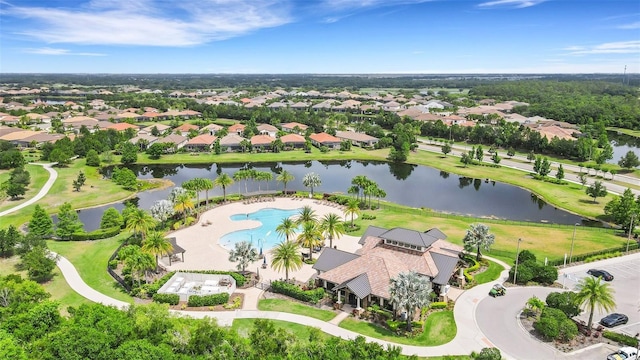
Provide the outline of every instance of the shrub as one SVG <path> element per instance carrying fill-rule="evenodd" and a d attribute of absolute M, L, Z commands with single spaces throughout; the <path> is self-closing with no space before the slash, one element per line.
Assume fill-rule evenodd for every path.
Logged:
<path fill-rule="evenodd" d="M 518 263 L 520 264 L 524 263 L 528 261 L 533 261 L 535 262 L 537 260 L 536 257 L 531 251 L 527 250 L 523 250 L 519 253 L 518 258 Z"/>
<path fill-rule="evenodd" d="M 159 303 L 164 303 L 172 305 L 176 305 L 178 304 L 180 299 L 178 294 L 163 294 L 155 293 L 153 296 L 153 301 Z"/>
<path fill-rule="evenodd" d="M 352 227 L 350 222 L 345 222 L 344 225 L 345 231 L 346 233 L 350 233 L 354 232 L 359 231 L 361 227 L 360 225 L 356 223 L 355 222 L 353 226 Z"/>
<path fill-rule="evenodd" d="M 541 317 L 538 321 L 534 323 L 534 327 L 537 331 L 541 333 L 542 336 L 549 340 L 555 339 L 559 334 L 558 324 L 556 320 L 552 318 L 548 317 Z"/>
<path fill-rule="evenodd" d="M 578 335 L 578 328 L 576 324 L 573 320 L 567 318 L 557 323 L 558 325 L 559 334 L 558 338 L 563 341 L 569 341 L 574 338 Z"/>
<path fill-rule="evenodd" d="M 242 304 L 241 299 L 242 301 L 241 297 L 235 297 L 233 303 L 228 303 L 223 305 L 224 308 L 227 309 L 236 309 L 240 308 Z"/>
<path fill-rule="evenodd" d="M 465 256 L 465 261 L 470 262 L 472 265 L 469 267 L 464 269 L 463 272 L 465 279 L 470 284 L 473 280 L 473 276 L 469 273 L 471 273 L 479 269 L 480 265 L 474 258 L 467 256 L 466 258 Z"/>
<path fill-rule="evenodd" d="M 122 229 L 119 227 L 112 227 L 110 228 L 102 229 L 98 229 L 94 231 L 86 233 L 84 232 L 77 232 L 72 234 L 70 240 L 75 241 L 80 241 L 93 240 L 104 239 L 112 237 L 118 235 Z"/>
<path fill-rule="evenodd" d="M 547 284 L 551 284 L 558 279 L 558 269 L 553 266 L 547 265 L 545 266 L 541 266 L 538 271 L 535 275 L 533 280 L 537 282 Z"/>
<path fill-rule="evenodd" d="M 628 346 L 634 347 L 638 345 L 638 340 L 634 337 L 614 332 L 606 330 L 603 333 L 603 337 L 617 342 L 623 345 Z"/>
<path fill-rule="evenodd" d="M 576 316 L 581 312 L 580 308 L 576 305 L 575 298 L 575 293 L 571 291 L 561 292 L 553 292 L 549 294 L 546 298 L 546 302 L 547 306 L 560 310 L 569 318 Z"/>
<path fill-rule="evenodd" d="M 114 260 L 109 261 L 108 266 L 110 269 L 114 269 L 117 268 L 118 264 L 118 261 L 114 259 Z"/>
<path fill-rule="evenodd" d="M 477 354 L 472 354 L 472 358 L 476 360 L 501 360 L 502 358 L 500 350 L 496 348 L 484 348 Z"/>
<path fill-rule="evenodd" d="M 448 304 L 445 302 L 434 302 L 430 304 L 430 308 L 433 309 L 443 309 L 447 308 Z"/>
<path fill-rule="evenodd" d="M 364 220 L 375 220 L 376 218 L 376 216 L 374 215 L 372 215 L 364 213 L 361 215 L 361 219 Z"/>
<path fill-rule="evenodd" d="M 219 305 L 227 303 L 229 299 L 229 293 L 219 293 L 221 294 L 203 295 L 193 295 L 189 296 L 187 305 L 190 307 L 211 306 Z"/>
<path fill-rule="evenodd" d="M 517 279 L 517 283 L 521 284 L 525 284 L 534 279 L 537 273 L 540 266 L 536 262 L 532 261 L 525 261 L 527 262 L 520 263 L 518 267 Z M 515 267 L 512 267 L 509 271 L 509 277 L 510 281 L 513 281 L 514 274 L 515 270 Z"/>
<path fill-rule="evenodd" d="M 314 304 L 318 302 L 325 296 L 325 292 L 323 288 L 318 288 L 310 290 L 303 290 L 299 287 L 293 284 L 283 281 L 273 281 L 271 284 L 271 289 L 273 292 L 280 293 L 305 302 L 314 303 Z"/>

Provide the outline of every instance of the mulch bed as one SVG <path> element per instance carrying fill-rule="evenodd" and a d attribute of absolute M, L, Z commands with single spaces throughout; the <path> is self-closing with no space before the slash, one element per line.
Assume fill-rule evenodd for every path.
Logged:
<path fill-rule="evenodd" d="M 183 309 L 183 305 L 186 306 L 187 302 L 182 301 L 177 305 L 173 305 L 169 308 L 173 310 L 192 311 L 234 311 L 242 308 L 244 301 L 244 294 L 239 293 L 235 293 L 230 296 L 229 303 L 233 303 L 235 298 L 241 298 L 241 304 L 239 308 L 235 309 L 228 309 L 224 308 L 224 305 L 209 306 L 195 307 L 187 307 Z"/>
<path fill-rule="evenodd" d="M 590 337 L 581 332 L 572 340 L 568 342 L 552 341 L 545 340 L 537 330 L 533 326 L 536 317 L 526 317 L 523 312 L 519 318 L 520 322 L 526 331 L 532 336 L 544 343 L 554 347 L 559 350 L 566 353 L 582 349 L 596 344 L 605 343 L 611 343 L 611 340 L 604 338 L 601 331 L 597 331 L 595 326 Z"/>

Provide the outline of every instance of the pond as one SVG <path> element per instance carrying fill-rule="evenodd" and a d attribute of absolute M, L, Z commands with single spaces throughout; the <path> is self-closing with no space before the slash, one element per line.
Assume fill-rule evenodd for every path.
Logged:
<path fill-rule="evenodd" d="M 276 174 L 285 169 L 294 175 L 295 180 L 287 185 L 288 190 L 309 190 L 302 185 L 302 178 L 306 173 L 315 172 L 321 177 L 322 185 L 314 191 L 328 193 L 346 193 L 351 184 L 351 180 L 358 175 L 363 175 L 376 182 L 387 194 L 385 200 L 415 208 L 428 208 L 442 212 L 480 217 L 487 217 L 523 221 L 556 223 L 561 224 L 573 224 L 584 221 L 581 217 L 547 204 L 528 191 L 515 186 L 505 184 L 486 179 L 476 179 L 459 176 L 424 166 L 378 162 L 356 161 L 308 161 L 310 162 L 191 165 L 156 165 L 136 166 L 131 168 L 143 179 L 167 178 L 177 185 L 196 177 L 205 177 L 213 179 L 223 172 L 231 175 L 240 169 L 249 168 L 261 171 L 270 171 L 274 173 L 274 180 L 267 182 L 247 182 L 246 187 L 249 192 L 282 189 L 282 184 L 275 181 Z M 120 210 L 125 206 L 121 203 L 79 211 L 79 215 L 87 230 L 98 228 L 102 214 L 108 207 L 113 206 Z M 156 200 L 166 199 L 171 189 L 166 189 L 143 192 L 134 199 L 141 208 L 149 209 Z M 245 182 L 234 184 L 227 189 L 227 193 L 245 193 Z M 209 192 L 209 196 L 222 196 L 222 191 L 219 187 Z M 203 193 L 200 198 L 205 199 Z"/>
<path fill-rule="evenodd" d="M 607 135 L 610 141 L 610 143 L 613 149 L 613 158 L 606 162 L 612 164 L 617 164 L 620 159 L 625 156 L 628 151 L 633 151 L 640 156 L 640 138 L 620 133 L 609 131 Z"/>

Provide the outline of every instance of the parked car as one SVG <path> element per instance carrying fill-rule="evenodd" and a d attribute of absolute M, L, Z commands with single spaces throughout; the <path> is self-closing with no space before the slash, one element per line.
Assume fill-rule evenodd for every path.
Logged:
<path fill-rule="evenodd" d="M 613 313 L 608 315 L 600 320 L 600 324 L 607 327 L 613 327 L 618 325 L 625 324 L 628 322 L 628 316 L 618 313 Z"/>
<path fill-rule="evenodd" d="M 600 277 L 604 280 L 607 281 L 611 281 L 614 279 L 613 275 L 608 272 L 604 270 L 596 269 L 591 269 L 587 271 L 587 273 L 595 277 Z"/>
<path fill-rule="evenodd" d="M 490 296 L 494 297 L 498 296 L 502 296 L 506 294 L 506 289 L 503 285 L 499 284 L 494 284 L 489 293 Z"/>
<path fill-rule="evenodd" d="M 622 347 L 617 351 L 607 356 L 607 360 L 638 360 L 637 351 L 639 351 L 635 348 L 631 347 Z"/>

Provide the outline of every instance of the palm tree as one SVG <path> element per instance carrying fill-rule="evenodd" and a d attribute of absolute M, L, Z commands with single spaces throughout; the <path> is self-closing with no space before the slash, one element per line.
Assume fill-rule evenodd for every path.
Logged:
<path fill-rule="evenodd" d="M 348 202 L 346 207 L 344 211 L 345 215 L 346 216 L 351 215 L 351 225 L 349 226 L 353 227 L 354 216 L 360 214 L 359 201 L 356 199 L 350 199 Z"/>
<path fill-rule="evenodd" d="M 192 194 L 189 190 L 188 192 L 184 192 L 177 194 L 174 200 L 174 210 L 177 212 L 182 214 L 184 219 L 186 216 L 190 211 L 194 209 L 194 205 L 192 199 Z"/>
<path fill-rule="evenodd" d="M 268 188 L 268 182 L 272 180 L 273 176 L 271 172 L 263 171 L 257 171 L 254 177 L 257 182 L 258 180 L 259 190 L 260 192 L 261 188 L 261 182 L 263 181 L 267 182 L 267 190 Z"/>
<path fill-rule="evenodd" d="M 315 212 L 310 206 L 306 205 L 301 210 L 296 220 L 297 225 L 299 225 L 303 224 L 307 222 L 317 222 L 317 216 Z"/>
<path fill-rule="evenodd" d="M 295 177 L 291 173 L 286 170 L 284 170 L 277 176 L 276 180 L 279 182 L 282 182 L 284 187 L 283 192 L 286 196 L 286 191 L 287 183 L 291 182 L 291 181 L 295 180 Z"/>
<path fill-rule="evenodd" d="M 156 224 L 156 220 L 148 213 L 144 210 L 139 208 L 135 208 L 127 214 L 127 216 L 125 220 L 126 224 L 126 229 L 133 232 L 135 238 L 139 233 L 144 241 L 145 234 L 151 229 L 154 228 Z"/>
<path fill-rule="evenodd" d="M 146 274 L 147 270 L 153 269 L 154 265 L 153 257 L 151 254 L 142 252 L 141 248 L 136 245 L 126 245 L 118 253 L 118 259 L 123 262 L 125 267 L 131 270 L 133 281 L 135 282 L 136 278 L 136 274 Z M 140 278 L 138 278 L 139 285 L 141 282 Z"/>
<path fill-rule="evenodd" d="M 256 249 L 251 242 L 242 241 L 235 244 L 235 248 L 230 252 L 229 261 L 234 262 L 238 262 L 237 269 L 242 271 L 244 273 L 246 268 L 250 263 L 255 262 L 258 258 L 258 253 Z"/>
<path fill-rule="evenodd" d="M 430 293 L 432 290 L 430 279 L 425 276 L 420 275 L 413 271 L 406 273 L 399 273 L 397 277 L 390 280 L 389 292 L 391 301 L 395 306 L 396 309 L 400 309 L 405 311 L 407 316 L 407 330 L 411 333 L 411 327 L 416 308 L 423 308 L 429 305 L 430 301 Z"/>
<path fill-rule="evenodd" d="M 201 191 L 205 190 L 204 178 L 195 178 L 182 183 L 182 187 L 196 194 L 196 207 L 199 207 L 200 203 L 199 199 L 199 195 Z"/>
<path fill-rule="evenodd" d="M 537 316 L 544 309 L 546 305 L 544 301 L 535 296 L 529 298 L 526 304 L 527 304 L 527 308 Z"/>
<path fill-rule="evenodd" d="M 209 195 L 208 193 L 210 189 L 211 191 L 214 187 L 213 181 L 211 179 L 203 178 L 202 181 L 202 190 L 204 190 L 206 195 L 206 203 L 205 207 L 208 208 L 209 199 Z"/>
<path fill-rule="evenodd" d="M 148 237 L 142 242 L 142 251 L 155 256 L 156 269 L 158 265 L 159 256 L 169 255 L 173 252 L 173 247 L 169 240 L 160 232 L 154 232 L 149 233 Z"/>
<path fill-rule="evenodd" d="M 358 175 L 353 178 L 351 182 L 352 185 L 357 187 L 358 189 L 357 195 L 358 199 L 359 199 L 361 191 L 363 191 L 366 187 L 372 183 L 372 181 L 365 176 L 363 175 Z M 364 198 L 364 193 L 363 196 Z"/>
<path fill-rule="evenodd" d="M 302 259 L 298 253 L 299 246 L 294 242 L 286 240 L 286 241 L 280 243 L 271 251 L 272 257 L 272 267 L 279 272 L 284 269 L 285 271 L 285 280 L 288 280 L 289 275 L 289 271 L 299 270 L 303 264 Z"/>
<path fill-rule="evenodd" d="M 329 239 L 331 249 L 333 246 L 332 242 L 334 238 L 338 238 L 345 234 L 344 224 L 341 219 L 340 216 L 334 213 L 329 213 L 324 216 L 320 224 L 320 228 L 323 232 L 325 236 Z"/>
<path fill-rule="evenodd" d="M 283 218 L 281 223 L 276 227 L 276 231 L 277 233 L 285 238 L 285 241 L 290 241 L 295 234 L 297 226 L 297 225 L 294 221 L 289 218 Z"/>
<path fill-rule="evenodd" d="M 302 182 L 305 187 L 309 187 L 311 191 L 310 192 L 313 197 L 314 191 L 313 193 L 314 188 L 319 187 L 321 184 L 321 180 L 318 174 L 312 172 L 304 175 Z"/>
<path fill-rule="evenodd" d="M 470 227 L 467 231 L 465 236 L 463 239 L 464 247 L 466 251 L 470 251 L 477 250 L 476 260 L 477 258 L 478 262 L 481 258 L 481 248 L 484 248 L 485 250 L 489 250 L 495 239 L 495 235 L 489 233 L 489 228 L 487 225 L 480 223 L 476 224 L 471 224 Z"/>
<path fill-rule="evenodd" d="M 381 198 L 385 198 L 387 195 L 387 194 L 383 189 L 379 188 L 377 188 L 375 195 L 377 198 L 378 203 L 377 206 L 379 210 L 380 208 L 380 200 Z"/>
<path fill-rule="evenodd" d="M 232 177 L 225 173 L 223 173 L 215 179 L 213 183 L 216 186 L 220 186 L 223 190 L 223 201 L 226 201 L 226 190 L 227 186 L 230 186 L 234 181 Z"/>
<path fill-rule="evenodd" d="M 594 311 L 596 307 L 600 310 L 605 311 L 610 311 L 615 308 L 614 291 L 608 283 L 602 282 L 602 278 L 589 277 L 585 277 L 577 284 L 576 288 L 577 292 L 576 297 L 576 301 L 581 307 L 589 309 L 590 313 L 588 323 L 588 330 L 591 330 L 592 326 Z"/>
<path fill-rule="evenodd" d="M 301 231 L 297 238 L 297 241 L 300 246 L 307 248 L 309 248 L 309 254 L 310 260 L 313 260 L 313 248 L 322 244 L 322 233 L 318 226 L 317 222 L 313 222 L 305 222 Z"/>

